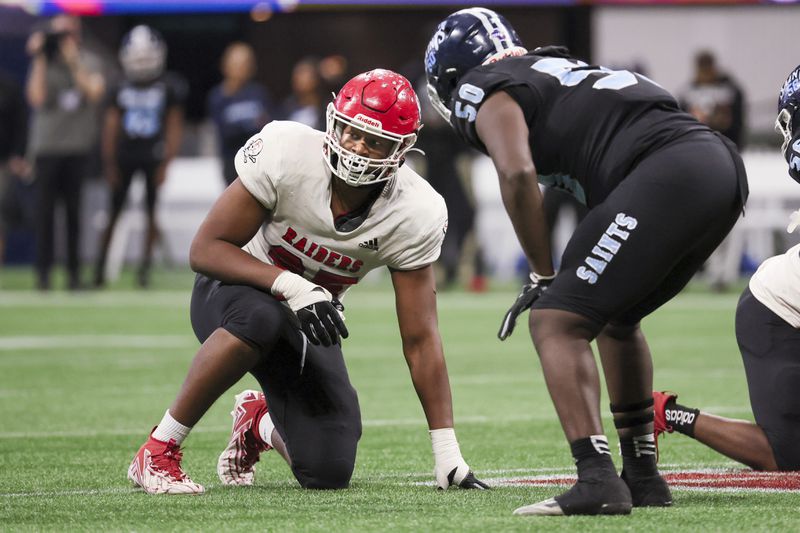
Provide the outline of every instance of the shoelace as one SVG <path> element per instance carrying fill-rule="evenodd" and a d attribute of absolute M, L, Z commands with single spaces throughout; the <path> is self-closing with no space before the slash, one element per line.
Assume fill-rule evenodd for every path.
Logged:
<path fill-rule="evenodd" d="M 151 456 L 153 465 L 159 470 L 178 481 L 182 481 L 186 478 L 186 474 L 182 469 L 180 465 L 182 458 L 182 451 L 174 441 L 170 441 L 162 454 L 154 455 Z"/>

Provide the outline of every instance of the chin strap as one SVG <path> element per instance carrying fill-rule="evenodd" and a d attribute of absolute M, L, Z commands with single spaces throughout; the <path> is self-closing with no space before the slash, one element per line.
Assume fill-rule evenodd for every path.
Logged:
<path fill-rule="evenodd" d="M 790 216 L 790 221 L 787 227 L 787 233 L 793 233 L 800 225 L 800 209 L 794 211 Z"/>

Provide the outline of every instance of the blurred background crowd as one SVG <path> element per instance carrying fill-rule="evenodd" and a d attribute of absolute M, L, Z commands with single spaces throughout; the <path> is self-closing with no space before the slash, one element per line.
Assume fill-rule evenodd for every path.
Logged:
<path fill-rule="evenodd" d="M 396 70 L 414 82 L 425 106 L 422 54 L 437 21 L 463 5 L 447 2 L 412 3 L 282 2 L 172 2 L 160 3 L 110 3 L 110 13 L 101 13 L 103 2 L 74 2 L 55 2 L 42 2 L 39 11 L 0 3 L 0 265 L 30 269 L 34 285 L 43 292 L 54 288 L 52 272 L 63 268 L 64 287 L 73 290 L 101 287 L 115 280 L 126 265 L 135 269 L 135 284 L 150 286 L 153 264 L 185 265 L 192 234 L 217 194 L 235 178 L 234 155 L 247 139 L 271 120 L 293 120 L 324 130 L 324 110 L 332 95 L 351 75 L 380 66 Z M 785 171 L 777 149 L 781 138 L 772 132 L 778 88 L 800 57 L 792 52 L 791 31 L 800 20 L 800 7 L 734 2 L 689 6 L 606 6 L 599 2 L 492 2 L 515 25 L 527 47 L 562 43 L 585 61 L 644 73 L 671 90 L 685 110 L 731 138 L 745 153 L 755 207 L 707 265 L 704 282 L 722 291 L 788 239 L 780 230 L 784 213 L 800 205 L 800 194 L 784 187 Z M 451 217 L 439 268 L 441 286 L 483 291 L 491 281 L 524 276 L 526 267 L 500 202 L 494 173 L 488 160 L 464 148 L 437 115 L 424 107 L 419 146 L 428 155 L 410 161 L 445 199 Z M 557 254 L 584 213 L 584 207 L 557 190 L 544 198 Z"/>

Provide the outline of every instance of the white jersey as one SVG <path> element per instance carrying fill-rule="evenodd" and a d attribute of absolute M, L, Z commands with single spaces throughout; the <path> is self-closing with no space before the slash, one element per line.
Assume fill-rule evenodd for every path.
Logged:
<path fill-rule="evenodd" d="M 405 165 L 400 168 L 395 178 L 387 183 L 362 223 L 352 231 L 342 232 L 336 229 L 331 208 L 331 179 L 339 179 L 332 175 L 324 160 L 322 152 L 324 133 L 295 122 L 275 121 L 265 126 L 261 132 L 252 137 L 236 155 L 235 165 L 241 183 L 271 214 L 271 218 L 243 249 L 258 259 L 302 275 L 311 281 L 326 288 L 338 297 L 371 270 L 384 265 L 399 270 L 417 269 L 435 261 L 439 255 L 447 224 L 447 212 L 443 198 L 421 177 Z"/>
<path fill-rule="evenodd" d="M 800 328 L 800 244 L 791 248 L 784 254 L 772 257 L 764 261 L 750 280 L 749 287 L 756 299 L 788 323 L 795 328 Z"/>

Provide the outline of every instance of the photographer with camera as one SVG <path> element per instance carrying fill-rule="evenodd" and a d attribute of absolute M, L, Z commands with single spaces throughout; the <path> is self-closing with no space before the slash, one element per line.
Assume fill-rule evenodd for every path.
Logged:
<path fill-rule="evenodd" d="M 28 40 L 27 50 L 32 59 L 26 87 L 26 97 L 33 111 L 29 143 L 29 149 L 34 161 L 37 196 L 37 254 L 36 263 L 37 285 L 40 290 L 48 290 L 50 286 L 50 272 L 53 261 L 54 214 L 56 201 L 63 201 L 66 213 L 68 289 L 80 289 L 80 262 L 79 253 L 81 184 L 88 165 L 90 154 L 96 143 L 99 123 L 98 109 L 105 90 L 105 82 L 100 70 L 100 60 L 81 47 L 80 18 L 60 14 L 48 21 L 44 28 L 34 32 Z"/>

